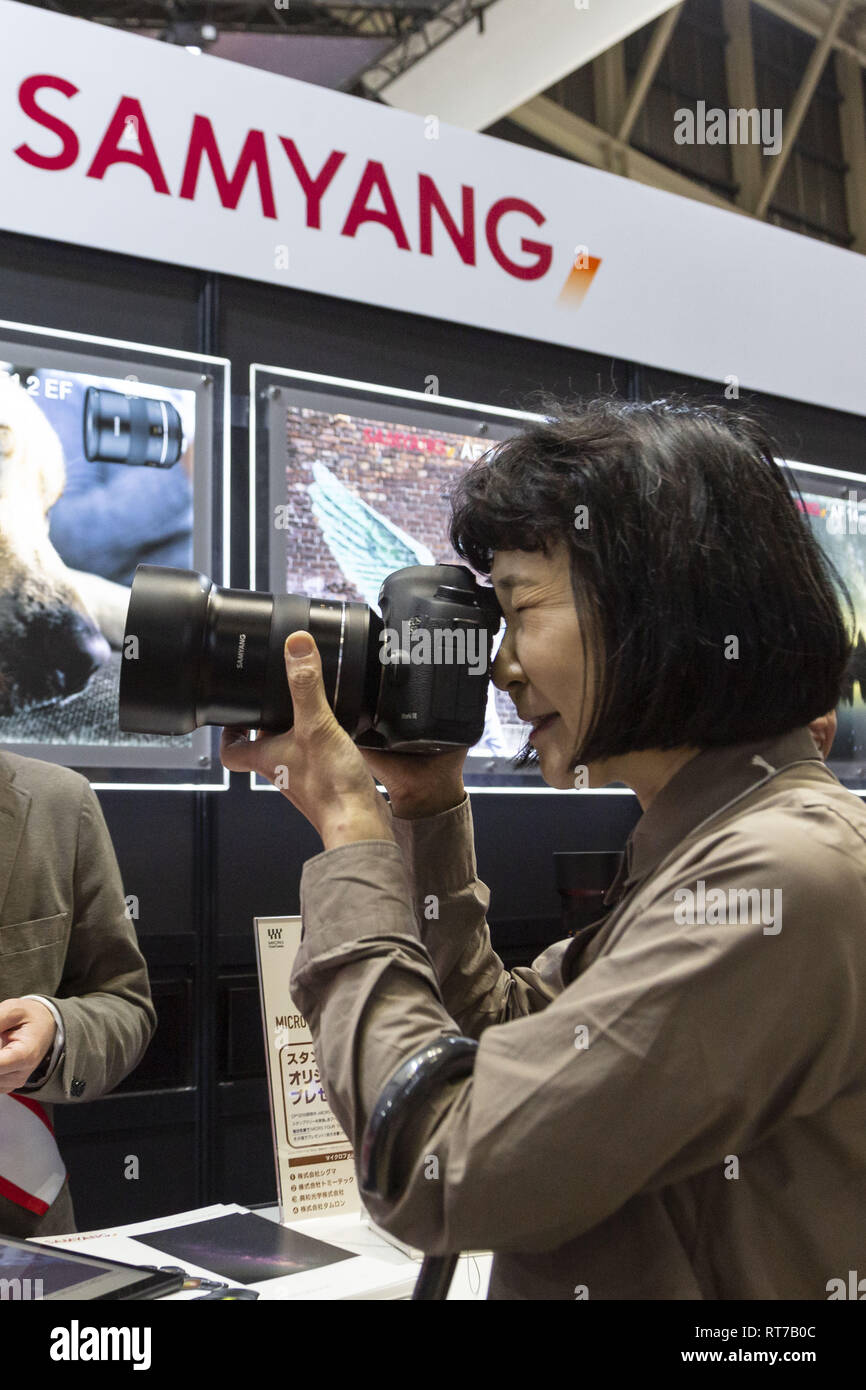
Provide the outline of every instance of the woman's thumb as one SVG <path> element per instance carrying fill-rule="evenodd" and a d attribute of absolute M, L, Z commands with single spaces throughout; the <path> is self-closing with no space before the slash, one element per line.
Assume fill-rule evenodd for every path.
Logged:
<path fill-rule="evenodd" d="M 304 722 L 321 711 L 328 708 L 323 683 L 320 656 L 310 633 L 300 630 L 289 635 L 284 647 L 287 675 L 293 704 L 296 727 L 300 719 Z"/>

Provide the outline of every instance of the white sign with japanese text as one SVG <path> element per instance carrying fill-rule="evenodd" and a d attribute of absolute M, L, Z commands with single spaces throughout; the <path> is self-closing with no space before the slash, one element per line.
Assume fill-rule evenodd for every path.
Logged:
<path fill-rule="evenodd" d="M 291 999 L 289 983 L 295 956 L 300 944 L 302 921 L 299 917 L 255 918 L 257 956 L 270 1092 L 270 1103 L 281 1221 L 294 1223 L 303 1219 L 342 1215 L 360 1210 L 352 1144 L 330 1110 L 316 1060 L 312 1036 L 307 1022 Z"/>

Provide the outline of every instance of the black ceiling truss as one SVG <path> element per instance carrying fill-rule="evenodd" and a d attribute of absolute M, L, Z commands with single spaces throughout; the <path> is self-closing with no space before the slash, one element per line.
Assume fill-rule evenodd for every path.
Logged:
<path fill-rule="evenodd" d="M 375 0 L 263 0 L 24 0 L 40 8 L 126 30 L 154 32 L 171 43 L 207 45 L 219 32 L 278 33 L 297 35 L 388 40 L 396 42 L 409 37 L 437 17 L 450 0 L 391 0 L 391 4 Z M 467 2 L 467 18 L 472 16 L 474 5 Z"/>

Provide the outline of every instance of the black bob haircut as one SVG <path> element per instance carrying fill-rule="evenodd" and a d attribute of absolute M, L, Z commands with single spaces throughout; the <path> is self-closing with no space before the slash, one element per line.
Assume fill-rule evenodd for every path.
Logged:
<path fill-rule="evenodd" d="M 720 406 L 699 404 L 678 396 L 646 403 L 600 398 L 570 406 L 544 395 L 544 420 L 495 445 L 462 476 L 452 495 L 451 543 L 479 574 L 489 575 L 496 550 L 551 551 L 560 541 L 568 545 L 576 609 L 593 653 L 599 684 L 589 728 L 574 758 L 579 765 L 650 748 L 725 746 L 762 740 L 807 724 L 837 706 L 853 637 L 854 615 L 849 593 L 816 541 L 775 458 L 771 438 L 757 420 Z M 848 606 L 850 633 L 843 618 L 839 594 Z"/>

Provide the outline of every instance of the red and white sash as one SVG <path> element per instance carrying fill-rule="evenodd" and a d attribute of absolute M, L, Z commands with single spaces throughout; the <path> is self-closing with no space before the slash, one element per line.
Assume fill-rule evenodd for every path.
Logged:
<path fill-rule="evenodd" d="M 0 1195 L 35 1214 L 44 1215 L 57 1197 L 66 1178 L 66 1170 L 55 1139 L 53 1128 L 43 1107 L 29 1096 L 17 1094 L 0 1094 Z"/>

